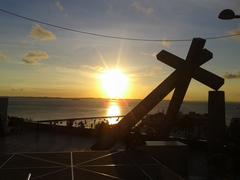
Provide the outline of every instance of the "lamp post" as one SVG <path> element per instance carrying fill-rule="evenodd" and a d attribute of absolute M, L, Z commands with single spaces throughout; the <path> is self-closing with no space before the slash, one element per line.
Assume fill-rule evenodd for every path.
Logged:
<path fill-rule="evenodd" d="M 235 140 L 239 134 L 239 130 L 240 130 L 239 126 L 235 125 L 231 123 L 230 127 L 228 128 L 229 134 L 233 135 L 233 137 L 229 137 L 235 141 L 230 143 L 234 143 L 235 149 L 230 151 L 232 152 L 238 152 L 238 147 L 240 147 L 240 143 L 238 141 L 239 139 L 238 137 L 238 140 Z M 230 9 L 226 9 L 224 10 L 223 10 L 219 13 L 218 18 L 222 20 L 230 20 L 240 18 L 240 15 L 236 15 L 234 11 Z M 234 159 L 234 160 L 231 166 L 232 166 L 234 170 L 231 174 L 231 177 L 238 179 L 239 179 L 239 163 L 240 161 L 239 157 L 239 153 L 234 153 L 232 158 Z M 222 162 L 218 163 L 222 165 L 222 168 L 221 166 L 220 171 L 218 170 L 219 173 L 221 170 L 222 169 L 226 167 L 225 166 Z M 219 103 L 212 100 L 211 104 L 212 103 L 217 103 L 217 106 L 215 107 L 219 107 Z M 229 155 L 228 154 L 226 159 L 229 159 Z M 227 141 L 227 146 L 229 146 L 229 144 Z M 214 123 L 214 128 L 216 128 L 215 124 Z M 222 109 L 223 112 L 226 109 Z M 227 155 L 229 152 L 228 150 Z M 219 96 L 221 96 L 220 93 Z M 219 122 L 218 120 L 217 122 Z M 216 137 L 215 139 L 217 139 Z M 226 149 L 228 149 L 227 147 Z"/>
<path fill-rule="evenodd" d="M 222 11 L 221 11 L 218 16 L 218 18 L 224 20 L 228 20 L 238 18 L 240 18 L 240 15 L 236 15 L 234 11 L 230 9 L 226 9 Z"/>

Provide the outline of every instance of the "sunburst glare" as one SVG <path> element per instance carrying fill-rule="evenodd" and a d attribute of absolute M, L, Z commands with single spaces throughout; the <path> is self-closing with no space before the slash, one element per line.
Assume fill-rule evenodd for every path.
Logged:
<path fill-rule="evenodd" d="M 118 116 L 122 113 L 121 112 L 119 105 L 116 103 L 111 103 L 107 110 L 107 116 Z M 111 124 L 115 124 L 118 123 L 118 118 L 116 117 L 117 118 L 113 117 L 115 118 L 110 118 L 109 117 L 108 122 L 111 126 Z"/>
<path fill-rule="evenodd" d="M 108 98 L 113 98 L 111 99 L 119 98 L 123 98 L 125 97 L 128 86 L 128 79 L 126 75 L 118 69 L 113 69 L 103 72 L 101 75 L 101 79 L 102 87 L 103 91 Z"/>

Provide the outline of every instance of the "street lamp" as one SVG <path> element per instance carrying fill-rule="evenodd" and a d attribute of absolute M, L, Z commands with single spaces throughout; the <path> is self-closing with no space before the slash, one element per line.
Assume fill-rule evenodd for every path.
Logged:
<path fill-rule="evenodd" d="M 221 11 L 218 16 L 218 18 L 224 20 L 228 20 L 236 18 L 240 18 L 240 15 L 236 15 L 233 10 L 229 9 L 224 9 L 226 10 Z"/>

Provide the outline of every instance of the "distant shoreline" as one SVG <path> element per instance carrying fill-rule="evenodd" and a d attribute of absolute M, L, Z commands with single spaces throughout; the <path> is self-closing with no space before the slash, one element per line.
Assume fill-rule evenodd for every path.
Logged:
<path fill-rule="evenodd" d="M 55 97 L 39 96 L 0 96 L 0 97 L 4 97 L 20 99 L 20 98 L 31 99 L 29 98 L 34 99 L 66 99 L 77 100 L 88 99 L 92 99 L 109 100 L 141 100 L 143 99 L 134 98 L 118 99 L 105 98 L 97 97 Z M 200 103 L 206 103 L 209 101 L 192 100 L 194 101 L 188 100 L 184 100 L 184 102 L 190 102 L 195 103 L 193 102 Z M 226 103 L 230 103 L 239 104 L 240 102 L 234 101 L 226 101 Z M 167 100 L 162 100 L 165 101 L 171 101 L 166 99 Z"/>
<path fill-rule="evenodd" d="M 40 99 L 69 99 L 74 100 L 89 99 L 94 99 L 109 100 L 143 100 L 141 99 L 136 99 L 138 98 L 134 99 L 135 98 L 128 99 L 130 98 L 123 99 L 119 99 L 105 98 L 95 97 L 97 98 L 93 97 L 78 97 L 80 98 L 74 97 L 52 97 L 38 96 L 40 97 L 36 96 L 0 96 L 1 97 L 16 98 L 30 98 L 35 99 L 33 98 Z"/>

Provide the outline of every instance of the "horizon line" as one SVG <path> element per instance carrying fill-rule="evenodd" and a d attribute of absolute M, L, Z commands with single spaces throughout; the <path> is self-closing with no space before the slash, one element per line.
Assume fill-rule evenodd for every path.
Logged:
<path fill-rule="evenodd" d="M 145 98 L 112 98 L 96 97 L 67 97 L 51 96 L 1 96 L 0 94 L 0 98 L 4 97 L 11 98 L 40 98 L 45 99 L 43 98 L 48 99 L 70 99 L 74 100 L 83 99 L 97 99 L 114 100 L 142 100 Z M 206 103 L 209 101 L 205 100 L 185 100 L 182 102 L 199 102 Z M 239 101 L 224 101 L 227 103 L 240 103 Z M 172 99 L 164 99 L 161 101 L 169 101 Z"/>

